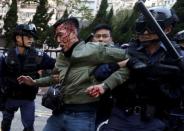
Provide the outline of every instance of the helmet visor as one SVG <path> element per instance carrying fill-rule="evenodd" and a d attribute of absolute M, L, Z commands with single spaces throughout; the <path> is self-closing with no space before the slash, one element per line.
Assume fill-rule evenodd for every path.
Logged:
<path fill-rule="evenodd" d="M 135 27 L 135 32 L 138 34 L 144 34 L 145 31 L 147 31 L 152 34 L 156 33 L 155 32 L 155 30 L 151 23 L 143 21 L 144 22 L 136 22 Z M 163 21 L 157 21 L 160 26 L 163 30 L 165 29 L 165 25 Z"/>

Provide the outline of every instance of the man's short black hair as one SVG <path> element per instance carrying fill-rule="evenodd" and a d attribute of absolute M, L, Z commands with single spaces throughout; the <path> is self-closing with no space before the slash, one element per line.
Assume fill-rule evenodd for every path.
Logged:
<path fill-rule="evenodd" d="M 110 35 L 112 33 L 112 29 L 110 25 L 106 24 L 99 24 L 95 26 L 93 30 L 94 35 L 98 30 L 105 29 L 110 31 Z"/>
<path fill-rule="evenodd" d="M 77 18 L 73 17 L 68 17 L 70 18 L 66 18 L 58 20 L 53 26 L 55 30 L 57 27 L 57 26 L 61 25 L 63 23 L 68 22 L 72 22 L 70 23 L 74 24 L 74 25 L 76 28 L 78 32 L 79 28 L 79 22 Z"/>

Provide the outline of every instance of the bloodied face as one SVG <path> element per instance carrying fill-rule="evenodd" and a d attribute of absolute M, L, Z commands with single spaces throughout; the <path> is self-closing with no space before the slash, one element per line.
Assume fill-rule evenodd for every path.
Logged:
<path fill-rule="evenodd" d="M 63 52 L 65 52 L 69 50 L 75 41 L 76 37 L 77 37 L 77 33 L 76 28 L 73 23 L 67 22 L 63 23 L 61 25 L 57 26 L 56 30 L 56 34 L 55 36 L 56 40 L 58 43 L 62 48 Z"/>

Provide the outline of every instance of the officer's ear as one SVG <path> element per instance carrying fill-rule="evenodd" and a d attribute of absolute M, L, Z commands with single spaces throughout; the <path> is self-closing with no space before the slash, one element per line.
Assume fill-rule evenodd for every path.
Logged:
<path fill-rule="evenodd" d="M 16 43 L 22 43 L 22 36 L 18 35 L 14 38 L 16 39 Z"/>
<path fill-rule="evenodd" d="M 167 26 L 166 27 L 164 30 L 165 34 L 169 34 L 172 30 L 173 26 L 171 25 Z"/>
<path fill-rule="evenodd" d="M 16 35 L 15 40 L 16 38 L 17 43 L 19 41 L 21 41 L 21 39 L 22 39 L 20 35 Z"/>

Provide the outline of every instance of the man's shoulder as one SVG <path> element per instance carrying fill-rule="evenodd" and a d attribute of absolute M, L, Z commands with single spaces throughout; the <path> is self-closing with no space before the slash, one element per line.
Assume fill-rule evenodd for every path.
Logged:
<path fill-rule="evenodd" d="M 10 48 L 8 49 L 4 52 L 2 56 L 5 58 L 9 57 L 10 56 L 14 56 L 16 53 L 16 48 Z"/>

